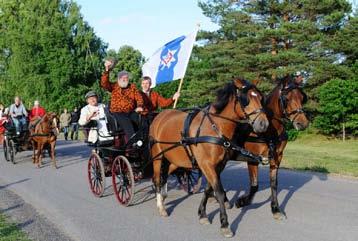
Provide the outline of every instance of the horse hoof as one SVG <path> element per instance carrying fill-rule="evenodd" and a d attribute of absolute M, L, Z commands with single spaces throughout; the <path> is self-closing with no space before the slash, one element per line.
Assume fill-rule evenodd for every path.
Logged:
<path fill-rule="evenodd" d="M 229 204 L 231 203 L 227 201 L 227 202 L 224 203 L 226 209 L 232 209 L 232 204 Z"/>
<path fill-rule="evenodd" d="M 161 217 L 168 217 L 168 214 L 166 210 L 159 210 L 159 213 Z"/>
<path fill-rule="evenodd" d="M 199 221 L 200 224 L 203 225 L 207 225 L 211 224 L 208 218 L 206 217 L 202 218 L 200 218 Z"/>
<path fill-rule="evenodd" d="M 283 213 L 279 212 L 275 212 L 274 214 L 273 212 L 273 218 L 276 220 L 282 220 L 286 219 L 286 217 Z"/>
<path fill-rule="evenodd" d="M 246 199 L 245 197 L 242 197 L 238 199 L 235 203 L 235 205 L 237 208 L 241 208 L 249 205 L 249 203 Z"/>
<path fill-rule="evenodd" d="M 233 232 L 229 229 L 231 228 L 221 228 L 220 230 L 221 236 L 222 234 L 225 238 L 229 238 L 233 237 Z"/>

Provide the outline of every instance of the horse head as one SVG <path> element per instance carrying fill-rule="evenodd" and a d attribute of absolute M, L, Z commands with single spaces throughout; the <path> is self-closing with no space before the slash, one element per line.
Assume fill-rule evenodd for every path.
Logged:
<path fill-rule="evenodd" d="M 289 119 L 292 122 L 295 129 L 300 130 L 307 128 L 309 121 L 303 109 L 303 105 L 307 102 L 307 96 L 304 92 L 302 86 L 302 80 L 298 81 L 296 80 L 292 80 L 289 78 L 284 78 L 280 84 L 280 94 L 279 98 L 280 106 L 282 112 L 285 118 Z"/>
<path fill-rule="evenodd" d="M 59 133 L 58 122 L 58 117 L 56 113 L 52 112 L 51 112 L 47 114 L 48 118 L 48 122 L 50 129 L 56 132 L 57 133 Z"/>
<path fill-rule="evenodd" d="M 266 131 L 268 127 L 269 123 L 267 117 L 263 108 L 263 103 L 264 95 L 257 89 L 256 84 L 258 82 L 251 83 L 246 80 L 242 78 L 238 78 L 233 82 L 236 89 L 236 102 L 237 104 L 235 110 L 238 115 L 243 117 L 243 118 L 248 120 L 248 122 L 256 133 L 261 133 Z"/>

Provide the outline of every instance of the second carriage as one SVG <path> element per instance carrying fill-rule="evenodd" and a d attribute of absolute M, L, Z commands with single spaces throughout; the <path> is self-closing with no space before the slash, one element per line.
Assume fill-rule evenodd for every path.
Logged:
<path fill-rule="evenodd" d="M 9 117 L 8 121 L 3 123 L 3 125 L 5 129 L 3 147 L 4 153 L 4 157 L 6 161 L 10 161 L 14 164 L 16 163 L 15 156 L 18 152 L 32 150 L 32 145 L 30 141 L 29 142 L 29 137 L 30 135 L 26 125 L 24 126 L 20 133 L 16 133 L 16 130 L 14 125 Z"/>

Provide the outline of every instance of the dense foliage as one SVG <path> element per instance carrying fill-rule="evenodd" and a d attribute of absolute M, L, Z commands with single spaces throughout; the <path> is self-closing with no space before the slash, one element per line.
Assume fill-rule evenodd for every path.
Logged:
<path fill-rule="evenodd" d="M 198 2 L 204 14 L 220 26 L 216 32 L 199 31 L 197 44 L 194 48 L 185 79 L 178 107 L 187 107 L 201 105 L 213 100 L 216 89 L 235 77 L 242 76 L 249 80 L 260 79 L 260 89 L 267 93 L 280 77 L 298 71 L 305 71 L 307 82 L 305 90 L 309 96 L 309 102 L 306 106 L 308 113 L 315 118 L 314 123 L 323 133 L 338 134 L 341 130 L 344 122 L 348 134 L 357 134 L 357 113 L 352 102 L 347 102 L 348 96 L 353 96 L 352 89 L 356 87 L 358 71 L 358 16 L 351 16 L 351 6 L 347 0 L 219 0 L 203 0 Z M 107 46 L 94 32 L 81 16 L 79 6 L 71 0 L 0 0 L 0 103 L 10 104 L 15 94 L 22 96 L 28 108 L 34 100 L 38 98 L 47 109 L 57 111 L 64 106 L 70 108 L 83 104 L 84 93 L 90 89 L 96 89 L 106 102 L 110 98 L 108 94 L 101 90 L 98 83 L 103 69 L 104 58 L 114 58 L 119 61 L 112 73 L 111 80 L 115 80 L 116 73 L 121 70 L 130 71 L 132 81 L 138 84 L 141 74 L 141 67 L 145 60 L 142 54 L 131 46 L 124 46 L 117 50 L 106 50 Z M 177 90 L 178 80 L 155 87 L 163 96 L 170 97 Z"/>
<path fill-rule="evenodd" d="M 344 124 L 345 131 L 357 135 L 358 133 L 358 115 L 357 111 L 358 103 L 358 78 L 351 80 L 346 80 L 334 79 L 323 84 L 319 89 L 319 95 L 318 95 L 320 102 L 319 111 L 320 115 L 316 117 L 315 121 L 315 125 L 326 134 L 337 134 L 343 132 L 343 126 Z"/>
<path fill-rule="evenodd" d="M 10 104 L 15 95 L 20 95 L 24 100 L 24 104 L 29 108 L 34 100 L 38 99 L 47 109 L 58 110 L 63 107 L 71 107 L 82 104 L 84 94 L 96 81 L 101 71 L 102 61 L 106 53 L 106 45 L 94 33 L 93 28 L 86 23 L 80 13 L 80 9 L 77 4 L 71 1 L 23 0 L 0 0 L 0 50 L 0 102 Z"/>

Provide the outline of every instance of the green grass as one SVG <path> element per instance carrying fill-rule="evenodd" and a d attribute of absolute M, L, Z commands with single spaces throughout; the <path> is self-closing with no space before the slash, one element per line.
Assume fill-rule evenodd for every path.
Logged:
<path fill-rule="evenodd" d="M 307 170 L 328 173 L 358 177 L 358 140 L 346 140 L 344 143 L 342 140 L 330 138 L 318 134 L 310 133 L 302 133 L 297 140 L 288 143 L 284 152 L 283 160 L 281 166 L 288 168 L 300 170 Z"/>
<path fill-rule="evenodd" d="M 29 241 L 29 240 L 26 236 L 15 224 L 7 222 L 7 221 L 4 216 L 0 214 L 0 241 Z"/>

